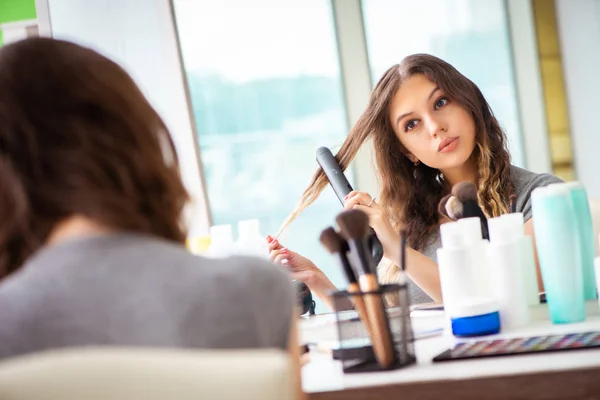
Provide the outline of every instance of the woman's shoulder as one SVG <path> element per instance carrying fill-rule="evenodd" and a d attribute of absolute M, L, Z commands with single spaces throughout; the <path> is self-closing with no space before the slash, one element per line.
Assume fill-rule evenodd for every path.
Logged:
<path fill-rule="evenodd" d="M 511 166 L 510 172 L 511 174 L 511 178 L 517 198 L 524 194 L 528 194 L 536 188 L 549 185 L 555 183 L 560 183 L 564 181 L 556 176 L 549 173 L 537 173 L 512 165 Z"/>
<path fill-rule="evenodd" d="M 523 213 L 525 221 L 529 220 L 532 216 L 531 203 L 531 194 L 536 188 L 550 185 L 550 184 L 563 182 L 563 180 L 556 176 L 548 173 L 537 173 L 521 168 L 515 166 L 511 166 L 511 180 L 513 184 L 514 192 L 516 199 L 516 210 Z"/>

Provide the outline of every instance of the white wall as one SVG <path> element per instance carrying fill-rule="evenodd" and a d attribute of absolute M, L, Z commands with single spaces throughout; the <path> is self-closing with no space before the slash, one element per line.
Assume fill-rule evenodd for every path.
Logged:
<path fill-rule="evenodd" d="M 0 24 L 0 30 L 3 34 L 3 41 L 4 45 L 34 36 L 37 36 L 37 20 L 26 20 Z"/>
<path fill-rule="evenodd" d="M 600 92 L 600 0 L 556 0 L 557 21 L 565 78 L 576 172 L 578 179 L 586 185 L 590 195 L 596 198 L 600 198 L 600 125 L 598 121 L 598 96 Z"/>
<path fill-rule="evenodd" d="M 172 134 L 181 164 L 183 179 L 194 200 L 188 211 L 188 220 L 192 234 L 207 234 L 210 222 L 197 148 L 195 127 L 192 119 L 187 87 L 181 59 L 170 0 L 36 0 L 41 34 L 68 40 L 93 48 L 119 63 L 129 72 L 166 123 Z"/>

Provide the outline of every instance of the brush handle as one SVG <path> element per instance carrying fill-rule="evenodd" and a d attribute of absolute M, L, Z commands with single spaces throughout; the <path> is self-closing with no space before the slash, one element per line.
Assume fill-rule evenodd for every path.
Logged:
<path fill-rule="evenodd" d="M 339 252 L 341 253 L 337 253 L 339 263 L 347 279 L 350 284 L 358 282 L 354 271 L 346 254 L 346 252 Z"/>
<path fill-rule="evenodd" d="M 382 368 L 389 368 L 395 363 L 395 353 L 393 343 L 390 332 L 387 316 L 381 295 L 377 294 L 364 294 L 365 309 L 370 326 L 372 337 L 373 348 L 379 364 Z M 367 274 L 359 276 L 359 282 L 360 288 L 363 293 L 377 291 L 379 286 L 376 276 L 372 274 Z"/>
<path fill-rule="evenodd" d="M 487 223 L 487 218 L 477 203 L 473 201 L 468 201 L 463 203 L 463 218 L 476 217 L 480 219 L 482 234 L 483 239 L 489 240 L 489 233 Z"/>
<path fill-rule="evenodd" d="M 359 284 L 355 282 L 351 283 L 347 286 L 347 292 L 351 295 L 350 297 L 354 303 L 354 307 L 357 312 L 360 319 L 364 325 L 372 343 L 374 343 L 376 336 L 374 336 L 372 331 L 368 313 L 362 295 L 355 295 L 360 292 Z"/>

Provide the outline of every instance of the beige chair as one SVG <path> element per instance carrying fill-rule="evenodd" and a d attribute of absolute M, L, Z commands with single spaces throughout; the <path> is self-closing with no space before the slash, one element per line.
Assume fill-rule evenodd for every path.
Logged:
<path fill-rule="evenodd" d="M 66 350 L 60 350 L 38 353 L 6 360 L 0 362 L 0 399 L 5 400 L 117 400 L 148 400 L 169 399 L 186 400 L 190 399 L 215 400 L 241 399 L 256 400 L 293 400 L 296 395 L 288 353 L 276 350 L 175 350 L 124 348 L 74 348 Z"/>

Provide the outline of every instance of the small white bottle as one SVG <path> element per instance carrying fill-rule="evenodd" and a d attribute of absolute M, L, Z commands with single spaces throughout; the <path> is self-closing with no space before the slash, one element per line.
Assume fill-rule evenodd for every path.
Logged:
<path fill-rule="evenodd" d="M 488 258 L 491 268 L 491 279 L 493 286 L 495 298 L 499 305 L 502 328 L 513 329 L 520 328 L 529 324 L 530 320 L 529 308 L 527 302 L 527 298 L 523 275 L 523 243 L 515 232 L 514 226 L 509 219 L 504 219 L 497 217 L 488 220 L 491 241 L 488 250 Z"/>
<path fill-rule="evenodd" d="M 462 227 L 458 222 L 451 222 L 440 225 L 440 230 L 442 247 L 437 250 L 438 264 L 444 307 L 447 318 L 452 318 L 454 307 L 462 302 L 467 298 L 476 297 L 478 292 L 472 273 L 471 258 L 471 254 L 465 243 L 464 235 Z"/>
<path fill-rule="evenodd" d="M 207 256 L 214 258 L 224 258 L 233 255 L 235 252 L 235 244 L 233 239 L 232 228 L 230 224 L 214 225 L 210 229 L 210 245 L 207 252 Z"/>
<path fill-rule="evenodd" d="M 508 214 L 505 214 L 500 217 L 503 220 L 507 220 L 511 226 L 510 228 L 518 241 L 520 241 L 522 248 L 522 253 L 523 261 L 522 270 L 528 305 L 531 306 L 535 306 L 540 304 L 537 274 L 533 241 L 531 236 L 525 235 L 524 230 L 524 218 L 522 213 L 512 213 Z"/>
<path fill-rule="evenodd" d="M 476 216 L 471 218 L 464 218 L 457 221 L 462 231 L 466 247 L 469 249 L 471 261 L 472 274 L 477 290 L 478 296 L 482 298 L 488 298 L 493 297 L 490 279 L 490 271 L 487 259 L 487 248 L 489 244 L 488 240 L 483 239 L 481 227 L 481 220 Z"/>
<path fill-rule="evenodd" d="M 238 239 L 236 242 L 236 251 L 238 255 L 255 256 L 263 258 L 268 258 L 269 254 L 267 241 L 260 233 L 260 223 L 258 219 L 250 219 L 246 220 L 238 221 Z"/>

